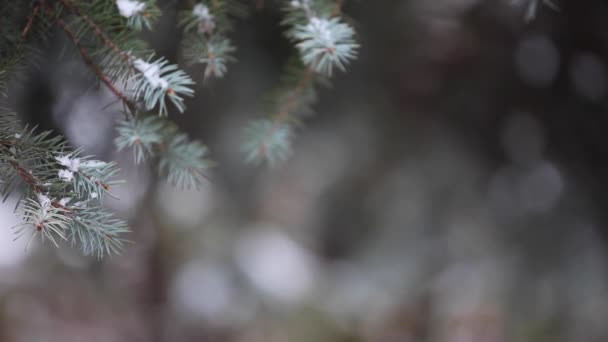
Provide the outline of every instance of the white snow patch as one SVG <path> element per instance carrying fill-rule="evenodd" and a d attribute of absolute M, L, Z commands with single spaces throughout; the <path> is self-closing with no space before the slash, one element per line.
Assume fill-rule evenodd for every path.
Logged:
<path fill-rule="evenodd" d="M 39 193 L 38 195 L 37 193 L 38 200 L 40 204 L 43 218 L 45 216 L 46 216 L 48 209 L 50 209 L 51 205 L 51 200 L 48 196 Z"/>
<path fill-rule="evenodd" d="M 153 88 L 157 88 L 168 89 L 168 83 L 160 74 L 160 67 L 155 64 L 148 63 L 141 59 L 136 59 L 133 63 L 134 67 L 140 71 L 149 82 Z"/>
<path fill-rule="evenodd" d="M 198 3 L 193 7 L 192 14 L 197 17 L 201 20 L 213 20 L 213 16 L 210 12 L 208 7 L 202 3 Z"/>
<path fill-rule="evenodd" d="M 69 182 L 73 180 L 74 174 L 72 171 L 63 169 L 58 171 L 58 177 L 62 179 L 67 182 Z"/>
<path fill-rule="evenodd" d="M 60 156 L 55 158 L 60 165 L 67 167 L 68 170 L 73 172 L 77 172 L 80 166 L 80 159 L 78 158 L 71 158 L 68 156 Z"/>
<path fill-rule="evenodd" d="M 116 3 L 118 7 L 120 14 L 124 17 L 129 18 L 143 11 L 145 7 L 145 3 L 139 1 L 127 0 L 117 0 Z"/>
<path fill-rule="evenodd" d="M 214 16 L 210 12 L 209 8 L 205 4 L 199 3 L 193 7 L 192 14 L 197 17 L 200 23 L 199 28 L 200 32 L 212 32 L 215 27 Z"/>
<path fill-rule="evenodd" d="M 71 199 L 72 198 L 66 197 L 64 198 L 62 198 L 59 202 L 60 205 L 65 206 L 66 206 Z"/>

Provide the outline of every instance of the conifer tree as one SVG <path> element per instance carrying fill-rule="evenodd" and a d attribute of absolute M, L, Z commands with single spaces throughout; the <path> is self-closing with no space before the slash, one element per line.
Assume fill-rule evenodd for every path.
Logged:
<path fill-rule="evenodd" d="M 143 30 L 153 30 L 161 11 L 155 0 L 58 0 L 16 1 L 2 0 L 0 7 L 0 95 L 6 100 L 9 80 L 35 59 L 37 48 L 55 34 L 63 34 L 102 86 L 107 88 L 122 105 L 123 118 L 115 125 L 118 135 L 114 142 L 118 150 L 131 149 L 137 163 L 152 159 L 160 174 L 177 187 L 196 188 L 205 180 L 205 171 L 212 165 L 206 145 L 187 137 L 168 116 L 170 112 L 184 112 L 184 98 L 194 96 L 193 84 L 213 78 L 222 78 L 236 60 L 230 36 L 235 22 L 249 12 L 249 2 L 237 0 L 196 0 L 171 2 L 180 9 L 180 26 L 184 33 L 182 52 L 186 63 L 204 65 L 204 75 L 190 76 L 148 47 L 139 34 Z M 84 154 L 81 148 L 71 147 L 64 137 L 21 124 L 17 115 L 7 108 L 0 106 L 0 190 L 5 199 L 18 188 L 21 196 L 15 212 L 22 217 L 22 224 L 14 228 L 17 236 L 39 237 L 56 245 L 64 241 L 77 245 L 85 254 L 104 255 L 120 251 L 126 241 L 127 223 L 113 217 L 103 206 L 104 197 L 112 195 L 112 188 L 116 183 L 117 166 L 115 162 L 104 162 Z M 295 129 L 302 114 L 311 111 L 317 97 L 317 86 L 327 83 L 337 70 L 342 71 L 355 59 L 359 48 L 353 26 L 342 12 L 342 0 L 293 0 L 280 2 L 284 13 L 283 25 L 286 37 L 294 46 L 294 56 L 286 66 L 282 83 L 272 95 L 268 117 L 255 120 L 244 129 L 242 148 L 245 160 L 255 163 L 277 164 L 289 157 Z"/>

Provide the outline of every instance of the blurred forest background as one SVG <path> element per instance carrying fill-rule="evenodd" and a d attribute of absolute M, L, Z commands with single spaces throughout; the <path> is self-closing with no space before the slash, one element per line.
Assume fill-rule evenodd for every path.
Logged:
<path fill-rule="evenodd" d="M 238 59 L 224 80 L 202 83 L 202 68 L 186 69 L 198 83 L 185 115 L 171 114 L 185 131 L 207 143 L 219 165 L 209 173 L 210 181 L 199 191 L 180 191 L 165 184 L 145 166 L 133 166 L 130 154 L 117 154 L 111 142 L 120 107 L 106 90 L 96 88 L 93 76 L 74 51 L 63 51 L 64 35 L 57 34 L 41 68 L 31 70 L 11 100 L 25 120 L 66 134 L 72 143 L 103 159 L 119 161 L 126 184 L 114 190 L 121 200 L 109 202 L 115 212 L 132 223 L 134 244 L 121 255 L 99 260 L 80 256 L 79 251 L 37 244 L 25 250 L 26 240 L 13 242 L 10 227 L 17 223 L 11 202 L 0 207 L 0 341 L 196 341 L 259 342 L 340 341 L 407 342 L 608 341 L 608 291 L 607 244 L 608 174 L 607 108 L 608 2 L 601 0 L 558 1 L 559 12 L 539 4 L 536 19 L 525 22 L 525 1 L 493 0 L 347 0 L 343 11 L 353 18 L 361 47 L 359 59 L 322 94 L 315 113 L 299 132 L 293 156 L 286 164 L 274 169 L 245 165 L 240 149 L 242 127 L 253 118 L 263 116 L 259 99 L 276 86 L 283 66 L 293 52 L 282 34 L 281 14 L 274 2 L 267 1 L 238 25 L 234 35 Z M 165 13 L 156 30 L 144 34 L 160 54 L 179 62 L 180 32 L 176 25 L 176 1 L 159 2 Z"/>

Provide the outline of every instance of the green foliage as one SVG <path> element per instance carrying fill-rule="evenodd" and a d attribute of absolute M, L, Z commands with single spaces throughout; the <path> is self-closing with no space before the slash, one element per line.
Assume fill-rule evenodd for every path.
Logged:
<path fill-rule="evenodd" d="M 192 140 L 167 118 L 171 111 L 182 112 L 186 110 L 184 99 L 193 96 L 194 81 L 175 64 L 154 53 L 140 37 L 141 29 L 154 30 L 154 25 L 161 12 L 154 0 L 42 0 L 5 2 L 0 7 L 1 32 L 0 43 L 0 95 L 5 93 L 7 81 L 22 66 L 34 58 L 37 47 L 57 34 L 64 34 L 67 43 L 97 77 L 100 83 L 111 91 L 123 105 L 125 118 L 117 124 L 118 137 L 114 140 L 118 150 L 132 149 L 136 163 L 152 160 L 161 175 L 174 185 L 187 188 L 199 188 L 205 179 L 205 171 L 214 165 L 208 158 L 208 150 L 202 143 Z M 62 240 L 79 245 L 83 253 L 101 256 L 119 251 L 125 242 L 124 235 L 128 230 L 126 223 L 116 219 L 102 208 L 104 199 L 116 182 L 117 169 L 115 163 L 98 161 L 89 156 L 83 156 L 81 150 L 70 148 L 64 138 L 19 125 L 16 116 L 0 109 L 0 191 L 5 198 L 22 186 L 25 190 L 16 210 L 24 220 L 15 230 L 17 236 L 32 234 L 58 246 Z M 277 165 L 291 154 L 295 123 L 300 122 L 299 117 L 310 113 L 317 99 L 316 86 L 332 76 L 335 68 L 342 70 L 355 58 L 358 47 L 352 27 L 341 18 L 341 1 L 325 0 L 286 1 L 284 25 L 288 27 L 286 34 L 299 54 L 288 65 L 280 87 L 269 96 L 267 103 L 269 118 L 255 120 L 245 128 L 243 152 L 247 161 Z M 236 20 L 247 15 L 248 2 L 237 0 L 204 0 L 184 2 L 185 8 L 179 12 L 179 24 L 184 33 L 182 48 L 186 62 L 206 66 L 201 79 L 220 78 L 227 74 L 229 64 L 235 62 L 234 53 L 236 49 L 229 37 Z"/>
<path fill-rule="evenodd" d="M 204 179 L 204 171 L 214 164 L 206 158 L 208 151 L 203 144 L 189 139 L 186 134 L 180 132 L 175 124 L 167 119 L 155 116 L 145 116 L 132 119 L 122 120 L 118 125 L 119 136 L 114 140 L 119 151 L 130 147 L 134 152 L 135 160 L 138 164 L 149 158 L 159 158 L 158 167 L 159 173 L 167 177 L 169 182 L 177 186 L 185 188 L 198 188 Z"/>
<path fill-rule="evenodd" d="M 134 161 L 139 164 L 153 155 L 155 146 L 161 144 L 163 139 L 162 134 L 164 121 L 154 116 L 148 116 L 138 120 L 124 120 L 119 122 L 117 129 L 119 136 L 115 139 L 115 143 L 119 151 L 130 147 L 134 153 Z"/>
<path fill-rule="evenodd" d="M 359 45 L 355 43 L 354 36 L 354 30 L 348 25 L 342 22 L 337 18 L 311 18 L 310 22 L 305 25 L 300 24 L 296 26 L 293 32 L 293 37 L 295 41 L 303 62 L 308 66 L 314 69 L 314 71 L 328 76 L 332 75 L 333 66 L 337 66 L 340 70 L 345 71 L 345 66 L 348 62 L 356 57 L 356 50 Z"/>
<path fill-rule="evenodd" d="M 25 199 L 19 202 L 17 211 L 23 218 L 23 223 L 16 228 L 15 233 L 19 236 L 29 234 L 33 237 L 39 235 L 44 240 L 48 240 L 56 245 L 62 240 L 77 243 L 85 254 L 95 254 L 100 257 L 106 253 L 117 252 L 126 240 L 122 235 L 128 231 L 126 223 L 113 217 L 102 208 L 103 198 L 117 182 L 112 180 L 117 172 L 115 163 L 94 160 L 87 156 L 82 156 L 80 151 L 70 149 L 65 140 L 59 136 L 52 136 L 50 132 L 37 133 L 35 128 L 21 128 L 14 114 L 0 112 L 0 177 L 3 181 L 0 191 L 5 198 L 20 184 L 25 185 Z"/>
<path fill-rule="evenodd" d="M 203 78 L 207 79 L 213 77 L 218 78 L 222 78 L 227 71 L 227 64 L 236 60 L 231 54 L 236 50 L 229 39 L 217 36 L 210 38 L 203 35 L 188 35 L 185 39 L 185 44 L 184 55 L 191 65 L 199 63 L 206 65 Z"/>
<path fill-rule="evenodd" d="M 136 1 L 130 0 L 120 0 L 116 2 L 119 8 L 119 12 L 123 17 L 127 17 L 127 25 L 139 31 L 143 28 L 152 29 L 152 26 L 155 20 L 161 13 L 155 3 L 155 0 L 146 0 L 138 1 L 137 6 L 132 4 Z M 131 6 L 136 6 L 135 10 L 131 13 L 123 13 Z"/>
<path fill-rule="evenodd" d="M 276 121 L 259 119 L 252 122 L 245 128 L 245 143 L 242 148 L 248 162 L 259 164 L 266 160 L 272 166 L 276 165 L 288 158 L 291 153 L 291 147 L 293 131 L 290 125 Z"/>
<path fill-rule="evenodd" d="M 283 23 L 290 27 L 286 34 L 295 44 L 300 54 L 303 63 L 315 71 L 331 78 L 334 65 L 344 72 L 347 64 L 356 57 L 359 46 L 355 40 L 355 30 L 348 24 L 344 23 L 338 15 L 337 5 L 332 1 L 299 0 L 290 2 L 286 8 L 287 16 Z"/>
<path fill-rule="evenodd" d="M 287 65 L 281 88 L 271 93 L 270 120 L 255 121 L 245 128 L 245 139 L 242 149 L 246 160 L 257 164 L 265 161 L 271 165 L 275 165 L 289 157 L 294 136 L 293 123 L 300 122 L 300 117 L 312 113 L 312 107 L 317 100 L 316 85 L 321 84 L 327 85 L 335 67 L 344 72 L 348 63 L 356 58 L 359 46 L 355 40 L 355 30 L 348 24 L 344 23 L 341 17 L 341 2 L 326 0 L 294 0 L 285 2 L 284 10 L 286 14 L 282 24 L 287 26 L 286 36 L 292 41 L 298 52 L 298 62 L 290 61 Z"/>
<path fill-rule="evenodd" d="M 185 109 L 182 96 L 192 96 L 194 91 L 190 88 L 194 83 L 186 73 L 181 70 L 175 65 L 170 64 L 162 58 L 155 61 L 149 62 L 138 59 L 132 60 L 133 66 L 140 72 L 135 74 L 132 80 L 134 83 L 133 90 L 135 98 L 142 98 L 147 110 L 151 110 L 158 106 L 160 115 L 167 115 L 168 113 L 165 98 L 168 97 L 178 110 L 182 113 Z"/>
<path fill-rule="evenodd" d="M 236 49 L 227 36 L 233 28 L 233 19 L 245 17 L 247 11 L 245 5 L 238 0 L 217 1 L 211 0 L 195 3 L 191 8 L 180 12 L 180 25 L 183 29 L 185 37 L 183 47 L 184 55 L 189 64 L 205 64 L 204 79 L 223 77 L 227 70 L 227 64 L 235 61 L 233 54 Z"/>
<path fill-rule="evenodd" d="M 162 174 L 166 174 L 168 179 L 171 184 L 185 188 L 198 188 L 205 178 L 204 171 L 213 165 L 209 160 L 205 159 L 207 152 L 207 148 L 199 142 L 189 140 L 186 134 L 180 133 L 168 137 L 166 149 L 164 149 L 160 155 L 159 169 Z"/>

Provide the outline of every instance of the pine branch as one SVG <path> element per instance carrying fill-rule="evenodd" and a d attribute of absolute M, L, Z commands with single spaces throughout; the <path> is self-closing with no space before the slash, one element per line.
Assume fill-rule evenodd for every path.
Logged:
<path fill-rule="evenodd" d="M 130 62 L 131 57 L 125 52 L 104 33 L 104 30 L 87 15 L 85 14 L 79 9 L 69 0 L 60 0 L 64 5 L 77 16 L 83 19 L 90 27 L 98 38 L 116 54 L 122 58 L 126 62 Z"/>
<path fill-rule="evenodd" d="M 116 97 L 121 100 L 124 105 L 129 109 L 130 113 L 134 113 L 136 109 L 136 106 L 127 96 L 117 89 L 111 81 L 96 63 L 94 63 L 91 57 L 88 52 L 80 43 L 74 32 L 70 28 L 62 19 L 58 19 L 57 22 L 58 26 L 63 30 L 78 49 L 82 58 L 86 65 L 90 67 L 97 76 Z"/>
<path fill-rule="evenodd" d="M 214 164 L 206 158 L 208 151 L 204 145 L 196 141 L 190 140 L 185 134 L 180 132 L 175 124 L 164 118 L 148 115 L 142 115 L 132 120 L 124 120 L 118 123 L 118 137 L 114 140 L 119 151 L 129 148 L 133 149 L 136 163 L 140 163 L 151 158 L 158 158 L 158 172 L 166 177 L 171 184 L 184 188 L 198 188 L 206 177 L 204 172 Z"/>
<path fill-rule="evenodd" d="M 205 172 L 214 164 L 207 158 L 208 150 L 202 143 L 192 140 L 167 118 L 169 102 L 180 112 L 185 111 L 184 98 L 193 94 L 194 81 L 177 66 L 156 55 L 138 36 L 138 31 L 144 28 L 151 29 L 160 12 L 153 0 L 42 0 L 38 2 L 12 2 L 0 10 L 0 18 L 4 19 L 18 12 L 22 21 L 6 30 L 8 34 L 0 38 L 0 47 L 10 47 L 5 51 L 0 51 L 0 92 L 5 90 L 7 77 L 23 60 L 35 37 L 47 39 L 55 26 L 62 31 L 90 70 L 124 105 L 125 119 L 118 124 L 118 136 L 115 141 L 118 150 L 132 149 L 136 163 L 153 160 L 158 170 L 170 183 L 187 188 L 198 188 L 206 177 Z M 125 223 L 114 218 L 103 209 L 103 200 L 115 184 L 116 164 L 93 160 L 68 147 L 64 138 L 51 136 L 49 132 L 36 133 L 33 128 L 21 128 L 13 115 L 0 111 L 0 192 L 6 198 L 21 185 L 26 189 L 17 209 L 24 221 L 14 230 L 18 236 L 31 233 L 57 245 L 62 241 L 78 244 L 85 254 L 102 255 L 119 251 L 125 242 L 122 235 L 128 230 Z M 286 34 L 297 52 L 295 62 L 288 63 L 279 89 L 271 95 L 269 118 L 254 121 L 245 128 L 246 141 L 243 148 L 247 161 L 277 164 L 289 156 L 296 126 L 303 115 L 310 113 L 317 98 L 316 87 L 333 75 L 335 69 L 344 70 L 356 57 L 359 46 L 355 40 L 355 30 L 345 21 L 341 9 L 343 0 L 286 0 L 284 25 L 288 26 Z M 223 77 L 234 59 L 235 48 L 229 38 L 235 19 L 246 15 L 246 7 L 238 0 L 199 0 L 191 3 L 191 8 L 180 13 L 180 24 L 184 32 L 184 56 L 189 63 L 204 65 L 203 80 Z M 256 1 L 258 9 L 265 5 L 263 1 Z"/>
<path fill-rule="evenodd" d="M 131 34 L 127 28 L 120 29 L 113 35 L 122 41 L 122 46 L 103 29 L 96 19 L 85 13 L 80 7 L 87 6 L 72 0 L 59 0 L 63 7 L 69 9 L 81 23 L 70 31 L 79 33 L 74 35 L 77 40 L 88 33 L 98 38 L 104 47 L 91 55 L 99 55 L 104 57 L 98 67 L 110 82 L 119 80 L 135 82 L 135 86 L 132 95 L 132 101 L 143 100 L 146 109 L 150 110 L 158 106 L 160 115 L 167 115 L 168 112 L 165 99 L 168 98 L 181 113 L 185 110 L 182 96 L 192 96 L 193 92 L 191 87 L 194 83 L 186 74 L 174 65 L 169 65 L 162 57 L 152 61 L 154 54 L 141 47 L 137 38 Z M 144 10 L 149 2 L 135 2 L 130 5 L 126 2 L 117 2 L 121 14 L 125 15 L 125 11 L 132 15 L 147 15 Z M 98 0 L 89 5 L 107 6 L 107 2 Z M 136 56 L 139 54 L 148 56 L 145 60 Z M 107 7 L 107 11 L 116 11 L 113 7 Z M 129 11 L 119 5 L 126 6 L 131 9 Z M 135 47 L 135 51 L 125 47 Z M 120 28 L 119 21 L 115 24 Z M 131 113 L 134 106 L 130 105 Z"/>
<path fill-rule="evenodd" d="M 25 198 L 19 202 L 17 210 L 24 222 L 15 228 L 17 238 L 31 232 L 32 238 L 38 233 L 43 240 L 49 240 L 56 245 L 61 241 L 69 241 L 80 246 L 85 254 L 95 254 L 100 257 L 107 253 L 117 253 L 126 241 L 122 236 L 128 229 L 124 222 L 113 218 L 101 205 L 105 194 L 109 194 L 111 186 L 117 182 L 112 180 L 116 174 L 115 163 L 108 163 L 81 156 L 81 151 L 69 149 L 65 140 L 59 136 L 52 137 L 50 132 L 37 133 L 31 127 L 19 128 L 19 124 L 14 114 L 0 112 L 0 178 L 4 180 L 0 189 L 5 198 L 15 191 L 18 183 L 25 185 Z"/>
<path fill-rule="evenodd" d="M 300 66 L 287 68 L 288 82 L 283 86 L 284 90 L 277 95 L 276 114 L 271 120 L 256 120 L 245 128 L 245 142 L 242 147 L 246 160 L 258 164 L 265 161 L 272 166 L 287 158 L 290 154 L 293 137 L 292 123 L 299 120 L 292 114 L 297 111 L 308 111 L 309 107 L 316 101 L 314 86 L 314 79 L 323 82 L 325 77 L 332 77 L 334 66 L 344 71 L 347 64 L 356 57 L 356 53 L 359 46 L 354 40 L 354 30 L 347 24 L 342 22 L 340 17 L 343 1 L 333 1 L 294 0 L 289 1 L 285 9 L 286 15 L 283 23 L 291 28 L 287 31 L 287 36 L 294 44 L 299 53 L 300 60 L 304 65 L 303 73 Z"/>
<path fill-rule="evenodd" d="M 247 13 L 240 1 L 230 0 L 209 0 L 193 4 L 190 10 L 181 11 L 180 24 L 183 28 L 185 35 L 183 47 L 185 59 L 191 64 L 205 64 L 204 80 L 214 77 L 219 78 L 223 77 L 227 70 L 227 64 L 236 60 L 231 54 L 236 50 L 227 36 L 233 25 L 233 18 L 243 17 Z"/>
<path fill-rule="evenodd" d="M 21 35 L 22 38 L 26 38 L 33 25 L 35 19 L 38 14 L 43 3 L 36 3 L 32 12 L 29 17 L 28 21 Z"/>

